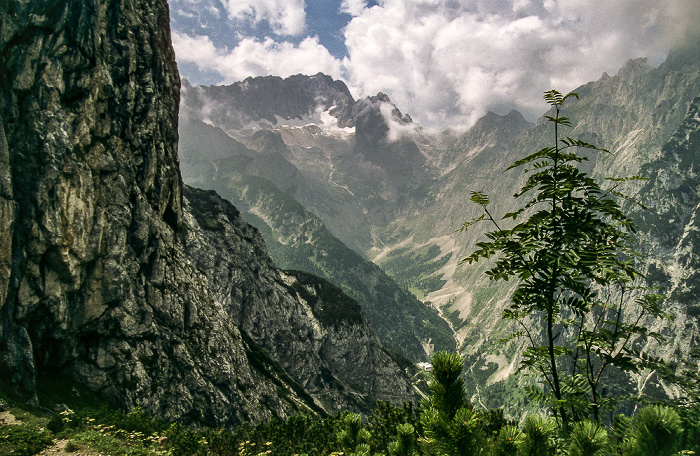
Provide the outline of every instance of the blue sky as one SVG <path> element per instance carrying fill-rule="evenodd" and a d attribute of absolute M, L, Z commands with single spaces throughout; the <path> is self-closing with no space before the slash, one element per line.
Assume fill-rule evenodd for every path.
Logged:
<path fill-rule="evenodd" d="M 605 72 L 614 75 L 629 58 L 648 57 L 651 64 L 660 64 L 672 47 L 696 35 L 700 16 L 699 0 L 675 0 L 663 3 L 656 0 L 170 0 L 173 41 L 181 75 L 195 84 L 229 84 L 252 76 L 326 73 L 345 82 L 356 98 L 386 92 L 398 107 L 423 126 L 437 130 L 468 127 L 489 110 L 504 114 L 515 108 L 533 121 L 544 109 L 540 94 L 551 87 L 565 92 L 599 77 Z"/>
<path fill-rule="evenodd" d="M 242 38 L 253 38 L 262 43 L 267 38 L 271 38 L 276 42 L 287 42 L 298 48 L 304 39 L 316 36 L 322 45 L 335 59 L 341 60 L 348 54 L 342 29 L 350 22 L 353 17 L 343 5 L 341 0 L 311 0 L 291 2 L 278 1 L 248 2 L 249 8 L 232 17 L 228 3 L 219 1 L 171 0 L 172 29 L 190 36 L 208 36 L 219 49 L 230 49 L 239 44 Z M 182 74 L 201 84 L 215 84 L 220 83 L 227 78 L 218 72 L 210 70 L 208 65 L 190 61 L 180 62 Z M 304 12 L 302 27 L 292 23 L 284 24 L 284 16 L 300 16 L 289 11 L 302 7 Z M 372 7 L 377 2 L 365 2 L 363 6 Z M 263 75 L 251 72 L 251 76 Z M 246 2 L 237 2 L 244 6 Z M 269 5 L 278 5 L 278 9 Z"/>

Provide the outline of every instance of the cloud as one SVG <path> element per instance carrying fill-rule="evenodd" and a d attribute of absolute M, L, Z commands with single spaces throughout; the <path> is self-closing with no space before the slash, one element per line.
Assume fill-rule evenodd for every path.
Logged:
<path fill-rule="evenodd" d="M 367 8 L 367 0 L 342 0 L 340 10 L 342 12 L 344 12 L 353 16 L 357 16 L 361 14 L 365 8 Z"/>
<path fill-rule="evenodd" d="M 670 48 L 697 25 L 696 6 L 696 0 L 661 2 L 654 0 L 480 0 L 465 2 L 442 0 L 385 0 L 378 6 L 361 11 L 346 27 L 345 34 L 349 56 L 345 62 L 349 81 L 360 93 L 371 94 L 381 91 L 387 93 L 398 107 L 422 124 L 437 129 L 470 125 L 489 110 L 505 113 L 514 107 L 532 119 L 544 110 L 541 93 L 551 88 L 567 91 L 599 77 L 604 72 L 614 73 L 630 58 L 649 56 L 654 63 L 660 63 Z"/>
<path fill-rule="evenodd" d="M 407 137 L 413 137 L 418 130 L 418 125 L 414 123 L 401 123 L 394 115 L 395 106 L 391 103 L 385 102 L 380 102 L 380 112 L 385 121 L 389 131 L 386 138 L 391 142 L 394 142 Z"/>
<path fill-rule="evenodd" d="M 267 21 L 274 32 L 279 35 L 299 35 L 304 32 L 306 26 L 305 21 L 306 17 L 304 8 L 305 4 L 304 0 L 224 0 L 223 4 L 230 18 L 242 20 L 251 20 L 256 24 L 262 21 Z"/>
<path fill-rule="evenodd" d="M 251 38 L 242 39 L 232 50 L 217 48 L 208 36 L 193 36 L 173 31 L 172 36 L 173 44 L 178 62 L 195 64 L 201 71 L 214 71 L 222 77 L 219 83 L 227 84 L 242 80 L 250 76 L 259 76 L 274 75 L 284 77 L 299 73 L 306 74 L 324 73 L 337 79 L 341 79 L 341 62 L 336 59 L 319 43 L 318 38 L 312 37 L 305 38 L 297 45 L 287 42 L 277 42 L 268 37 L 262 41 Z"/>
<path fill-rule="evenodd" d="M 192 18 L 200 16 L 203 14 L 215 17 L 219 17 L 221 13 L 218 6 L 212 3 L 208 0 L 169 0 L 171 12 L 184 17 Z"/>
<path fill-rule="evenodd" d="M 629 58 L 648 57 L 653 64 L 661 63 L 670 49 L 699 34 L 700 12 L 696 0 L 676 0 L 669 2 L 654 0 L 444 0 L 336 0 L 327 14 L 347 13 L 352 17 L 346 27 L 338 31 L 343 34 L 348 54 L 343 60 L 333 57 L 317 37 L 304 37 L 304 0 L 225 0 L 216 4 L 227 8 L 222 13 L 235 28 L 236 21 L 266 22 L 276 34 L 298 34 L 293 43 L 260 36 L 256 38 L 234 35 L 228 43 L 224 41 L 231 33 L 210 34 L 205 27 L 172 33 L 179 62 L 194 64 L 200 69 L 220 75 L 221 82 L 229 83 L 251 76 L 325 73 L 345 81 L 356 98 L 386 92 L 395 104 L 424 127 L 436 129 L 468 127 L 488 111 L 504 114 L 516 108 L 532 121 L 545 110 L 540 94 L 553 88 L 566 92 L 601 76 L 603 72 L 615 74 Z M 187 6 L 187 12 L 215 7 L 211 0 L 172 0 L 175 5 Z"/>

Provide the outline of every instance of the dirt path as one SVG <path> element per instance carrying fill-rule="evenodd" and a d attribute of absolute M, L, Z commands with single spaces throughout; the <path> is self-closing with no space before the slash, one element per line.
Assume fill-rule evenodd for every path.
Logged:
<path fill-rule="evenodd" d="M 89 449 L 77 448 L 71 451 L 66 451 L 66 445 L 68 444 L 68 440 L 56 440 L 53 445 L 46 448 L 36 455 L 39 456 L 102 456 L 102 453 L 98 453 Z"/>

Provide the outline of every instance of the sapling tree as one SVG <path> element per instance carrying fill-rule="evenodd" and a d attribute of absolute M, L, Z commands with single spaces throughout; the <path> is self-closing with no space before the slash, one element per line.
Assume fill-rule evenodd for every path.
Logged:
<path fill-rule="evenodd" d="M 634 289 L 642 276 L 635 266 L 636 254 L 632 247 L 635 224 L 621 209 L 620 201 L 626 197 L 618 190 L 622 183 L 633 178 L 609 179 L 607 189 L 578 168 L 587 158 L 582 152 L 604 154 L 610 151 L 562 134 L 562 129 L 571 126 L 571 120 L 561 114 L 562 107 L 569 98 L 579 98 L 575 92 L 565 95 L 553 90 L 545 93 L 544 99 L 552 106 L 551 115 L 544 116 L 553 126 L 552 144 L 515 162 L 507 169 L 524 168 L 528 178 L 514 197 L 523 201 L 518 209 L 499 218 L 490 212 L 488 195 L 472 191 L 470 200 L 482 208 L 483 214 L 463 225 L 462 231 L 479 222 L 491 223 L 494 229 L 486 234 L 487 240 L 477 243 L 475 251 L 461 261 L 469 263 L 496 256 L 494 263 L 487 273 L 491 280 L 518 280 L 510 305 L 503 313 L 503 318 L 516 322 L 519 329 L 508 340 L 525 337 L 526 347 L 522 355 L 521 369 L 537 377 L 536 385 L 529 388 L 529 394 L 549 406 L 563 425 L 589 417 L 599 422 L 599 409 L 607 403 L 600 393 L 605 371 L 612 366 L 624 370 L 637 370 L 644 361 L 635 355 L 634 344 L 641 339 L 661 336 L 647 331 L 644 322 L 648 316 L 665 317 L 659 306 L 660 296 Z"/>

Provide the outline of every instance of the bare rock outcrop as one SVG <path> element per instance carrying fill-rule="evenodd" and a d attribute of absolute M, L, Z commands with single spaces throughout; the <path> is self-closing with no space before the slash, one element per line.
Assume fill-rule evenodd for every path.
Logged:
<path fill-rule="evenodd" d="M 63 2 L 10 1 L 0 2 L 0 219 L 0 377 L 34 400 L 36 376 L 62 372 L 124 408 L 140 407 L 165 419 L 181 419 L 206 424 L 233 425 L 246 421 L 258 422 L 274 415 L 282 416 L 315 406 L 286 372 L 270 373 L 276 351 L 256 339 L 266 350 L 263 363 L 251 364 L 252 353 L 259 349 L 238 330 L 243 321 L 224 300 L 219 289 L 234 286 L 215 283 L 190 262 L 184 242 L 193 229 L 182 206 L 182 185 L 177 156 L 179 78 L 170 41 L 166 0 L 70 0 Z M 284 303 L 302 306 L 285 294 Z M 250 334 L 267 329 L 248 327 Z M 265 267 L 274 268 L 265 257 Z"/>

